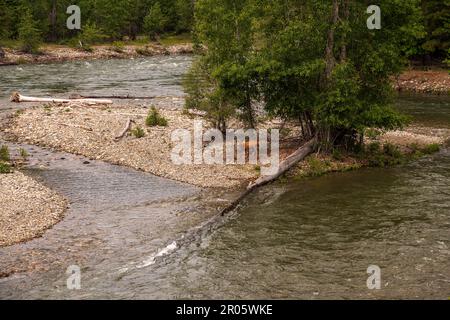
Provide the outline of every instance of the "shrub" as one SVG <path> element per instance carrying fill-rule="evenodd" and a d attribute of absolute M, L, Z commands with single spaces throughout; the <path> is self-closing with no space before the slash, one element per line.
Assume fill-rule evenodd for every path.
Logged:
<path fill-rule="evenodd" d="M 138 126 L 132 130 L 131 131 L 131 132 L 135 138 L 139 139 L 145 136 L 145 132 L 144 129 L 139 126 Z"/>
<path fill-rule="evenodd" d="M 81 49 L 85 51 L 92 52 L 93 50 L 92 45 L 93 45 L 98 42 L 103 41 L 106 37 L 101 29 L 97 27 L 95 23 L 87 23 L 87 24 L 83 29 L 78 39 L 78 44 Z"/>
<path fill-rule="evenodd" d="M 369 128 L 370 129 L 366 129 L 365 134 L 369 139 L 373 140 L 377 139 L 380 135 L 380 133 L 379 131 L 375 129 Z"/>
<path fill-rule="evenodd" d="M 25 160 L 29 157 L 29 155 L 27 151 L 24 149 L 22 147 L 19 151 L 21 157 Z"/>
<path fill-rule="evenodd" d="M 124 51 L 124 43 L 119 41 L 114 41 L 116 42 L 113 42 L 111 47 L 110 49 L 115 52 L 119 53 L 123 53 Z"/>
<path fill-rule="evenodd" d="M 155 53 L 147 46 L 146 46 L 142 48 L 137 48 L 136 51 L 137 54 L 144 56 L 153 56 Z"/>
<path fill-rule="evenodd" d="M 309 171 L 309 175 L 314 176 L 320 176 L 327 172 L 327 168 L 326 164 L 321 161 L 321 160 L 314 156 L 308 158 Z"/>
<path fill-rule="evenodd" d="M 7 174 L 12 172 L 11 166 L 7 163 L 0 162 L 0 174 Z"/>
<path fill-rule="evenodd" d="M 395 158 L 397 159 L 402 157 L 402 154 L 397 146 L 395 146 L 389 143 L 388 143 L 383 146 L 383 150 L 384 154 L 390 157 Z"/>
<path fill-rule="evenodd" d="M 157 126 L 162 126 L 164 127 L 168 125 L 168 123 L 167 119 L 160 115 L 159 111 L 155 108 L 157 107 L 152 106 L 146 119 L 146 125 L 150 127 Z"/>
<path fill-rule="evenodd" d="M 342 161 L 344 158 L 344 157 L 341 151 L 336 148 L 334 148 L 332 154 L 333 159 L 334 159 L 338 161 Z"/>
<path fill-rule="evenodd" d="M 380 152 L 381 146 L 379 142 L 374 142 L 367 145 L 366 152 L 373 155 L 374 154 L 376 154 Z"/>
<path fill-rule="evenodd" d="M 0 161 L 6 162 L 10 161 L 10 155 L 8 146 L 5 146 L 5 145 L 0 148 Z"/>

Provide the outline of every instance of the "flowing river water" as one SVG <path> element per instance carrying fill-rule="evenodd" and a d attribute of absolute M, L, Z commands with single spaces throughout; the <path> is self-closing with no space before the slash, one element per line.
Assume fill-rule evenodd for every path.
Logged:
<path fill-rule="evenodd" d="M 218 208 L 234 196 L 200 189 L 132 170 L 60 152 L 9 143 L 11 149 L 26 148 L 32 156 L 25 172 L 68 198 L 71 204 L 65 219 L 37 240 L 0 249 L 0 299 L 20 298 L 57 299 L 92 298 L 144 299 L 207 298 L 296 298 L 313 299 L 336 298 L 425 298 L 448 299 L 450 294 L 450 149 L 446 148 L 439 153 L 402 166 L 386 169 L 366 169 L 285 183 L 276 183 L 261 189 L 250 196 L 238 210 L 225 219 L 214 219 Z M 0 68 L 0 104 L 4 111 L 15 107 L 6 101 L 10 91 L 19 90 L 28 95 L 61 95 L 74 92 L 104 95 L 148 93 L 152 95 L 182 96 L 181 79 L 191 60 L 187 55 L 130 60 L 106 60 Z M 398 100 L 397 107 L 413 117 L 418 125 L 450 128 L 450 97 L 403 95 Z M 378 265 L 382 271 L 382 290 L 368 290 L 366 283 L 369 265 Z M 66 268 L 77 264 L 81 269 L 81 290 L 68 290 Z"/>

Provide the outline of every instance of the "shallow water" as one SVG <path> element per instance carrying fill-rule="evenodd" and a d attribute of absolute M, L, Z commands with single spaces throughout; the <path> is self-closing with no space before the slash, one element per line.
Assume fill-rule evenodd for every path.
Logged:
<path fill-rule="evenodd" d="M 301 298 L 309 299 L 338 298 L 426 298 L 447 299 L 450 295 L 450 153 L 448 148 L 440 153 L 403 166 L 387 169 L 367 169 L 265 187 L 249 197 L 240 209 L 224 220 L 213 220 L 209 228 L 197 229 L 223 205 L 223 195 L 206 195 L 196 188 L 132 170 L 63 153 L 53 152 L 25 145 L 32 155 L 30 165 L 26 172 L 66 196 L 72 202 L 67 217 L 42 237 L 24 244 L 0 249 L 0 272 L 11 273 L 10 277 L 0 279 L 0 298 L 41 298 L 45 299 L 82 298 Z M 180 80 L 192 58 L 184 56 L 125 60 L 78 62 L 40 66 L 19 66 L 25 74 L 0 71 L 1 94 L 4 100 L 12 89 L 19 89 L 29 95 L 45 95 L 48 87 L 52 95 L 82 92 L 104 95 L 138 93 L 182 96 Z M 397 108 L 412 116 L 417 125 L 450 126 L 450 98 L 424 95 L 401 95 L 397 102 Z M 66 268 L 74 263 L 82 269 L 82 290 L 71 291 L 66 288 Z M 366 289 L 368 265 L 378 265 L 382 271 L 382 289 L 374 291 Z M 165 248 L 169 254 L 153 260 Z M 173 240 L 177 240 L 177 250 L 171 251 Z M 61 79 L 54 78 L 54 74 L 64 72 Z"/>
<path fill-rule="evenodd" d="M 9 144 L 11 152 L 15 155 L 20 147 L 26 149 L 30 155 L 30 163 L 23 172 L 33 177 L 62 194 L 70 201 L 70 208 L 67 212 L 65 219 L 46 232 L 44 236 L 26 243 L 0 249 L 0 273 L 12 275 L 8 278 L 0 279 L 0 298 L 20 297 L 53 298 L 64 297 L 66 293 L 59 294 L 61 277 L 66 278 L 65 271 L 71 265 L 79 265 L 83 271 L 83 279 L 89 287 L 114 296 L 114 286 L 117 278 L 122 276 L 128 270 L 132 270 L 144 265 L 162 249 L 184 235 L 186 231 L 201 224 L 216 213 L 214 205 L 207 203 L 215 200 L 213 195 L 204 196 L 199 188 L 157 177 L 130 169 L 60 152 L 53 152 L 33 146 Z M 83 292 L 83 296 L 90 297 L 89 293 Z M 25 271 L 36 271 L 29 274 Z"/>

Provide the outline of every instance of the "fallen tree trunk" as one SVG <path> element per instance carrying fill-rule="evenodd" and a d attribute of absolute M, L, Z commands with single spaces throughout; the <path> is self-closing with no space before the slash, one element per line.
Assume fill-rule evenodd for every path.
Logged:
<path fill-rule="evenodd" d="M 19 64 L 16 62 L 0 62 L 0 66 L 14 66 Z"/>
<path fill-rule="evenodd" d="M 74 94 L 69 97 L 72 99 L 107 99 L 128 100 L 151 100 L 157 98 L 164 98 L 164 96 L 141 96 L 121 95 L 101 96 L 92 95 L 86 96 L 84 95 Z"/>
<path fill-rule="evenodd" d="M 113 104 L 113 100 L 99 99 L 65 99 L 47 98 L 43 98 L 31 97 L 23 96 L 19 93 L 18 92 L 14 92 L 11 97 L 11 102 L 21 103 L 22 102 L 34 102 L 67 103 L 78 102 L 90 104 Z"/>
<path fill-rule="evenodd" d="M 134 122 L 132 119 L 128 119 L 128 120 L 122 132 L 116 137 L 115 136 L 115 141 L 117 142 L 121 140 L 131 128 L 131 127 Z"/>
<path fill-rule="evenodd" d="M 279 169 L 276 174 L 269 176 L 263 176 L 254 182 L 249 185 L 244 193 L 237 199 L 226 208 L 221 211 L 221 215 L 223 216 L 236 208 L 242 200 L 248 196 L 252 192 L 258 188 L 263 186 L 277 179 L 309 155 L 314 152 L 317 138 L 315 137 L 306 143 L 287 158 L 279 164 Z"/>

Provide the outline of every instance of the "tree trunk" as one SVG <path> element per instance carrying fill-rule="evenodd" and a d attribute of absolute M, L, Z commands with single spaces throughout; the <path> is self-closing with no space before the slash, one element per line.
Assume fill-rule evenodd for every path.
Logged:
<path fill-rule="evenodd" d="M 258 188 L 268 184 L 277 179 L 309 155 L 314 152 L 317 138 L 315 137 L 309 141 L 280 163 L 278 172 L 274 175 L 261 177 L 254 182 L 249 185 L 246 190 L 242 195 L 226 208 L 221 211 L 221 215 L 223 216 L 236 208 L 242 200 L 252 192 Z"/>
<path fill-rule="evenodd" d="M 56 42 L 57 38 L 57 0 L 53 0 L 52 3 L 52 9 L 50 15 L 51 34 L 50 39 L 51 42 Z"/>
<path fill-rule="evenodd" d="M 328 32 L 327 43 L 325 55 L 326 64 L 325 77 L 327 83 L 331 78 L 332 73 L 336 63 L 336 60 L 334 55 L 335 37 L 335 29 L 337 25 L 339 18 L 339 0 L 333 0 L 333 9 L 331 22 L 330 29 Z"/>
<path fill-rule="evenodd" d="M 343 42 L 341 46 L 341 50 L 340 57 L 341 62 L 345 61 L 347 58 L 347 36 L 345 33 L 343 36 Z M 343 21 L 347 23 L 349 21 L 350 11 L 349 4 L 349 0 L 343 0 Z"/>

